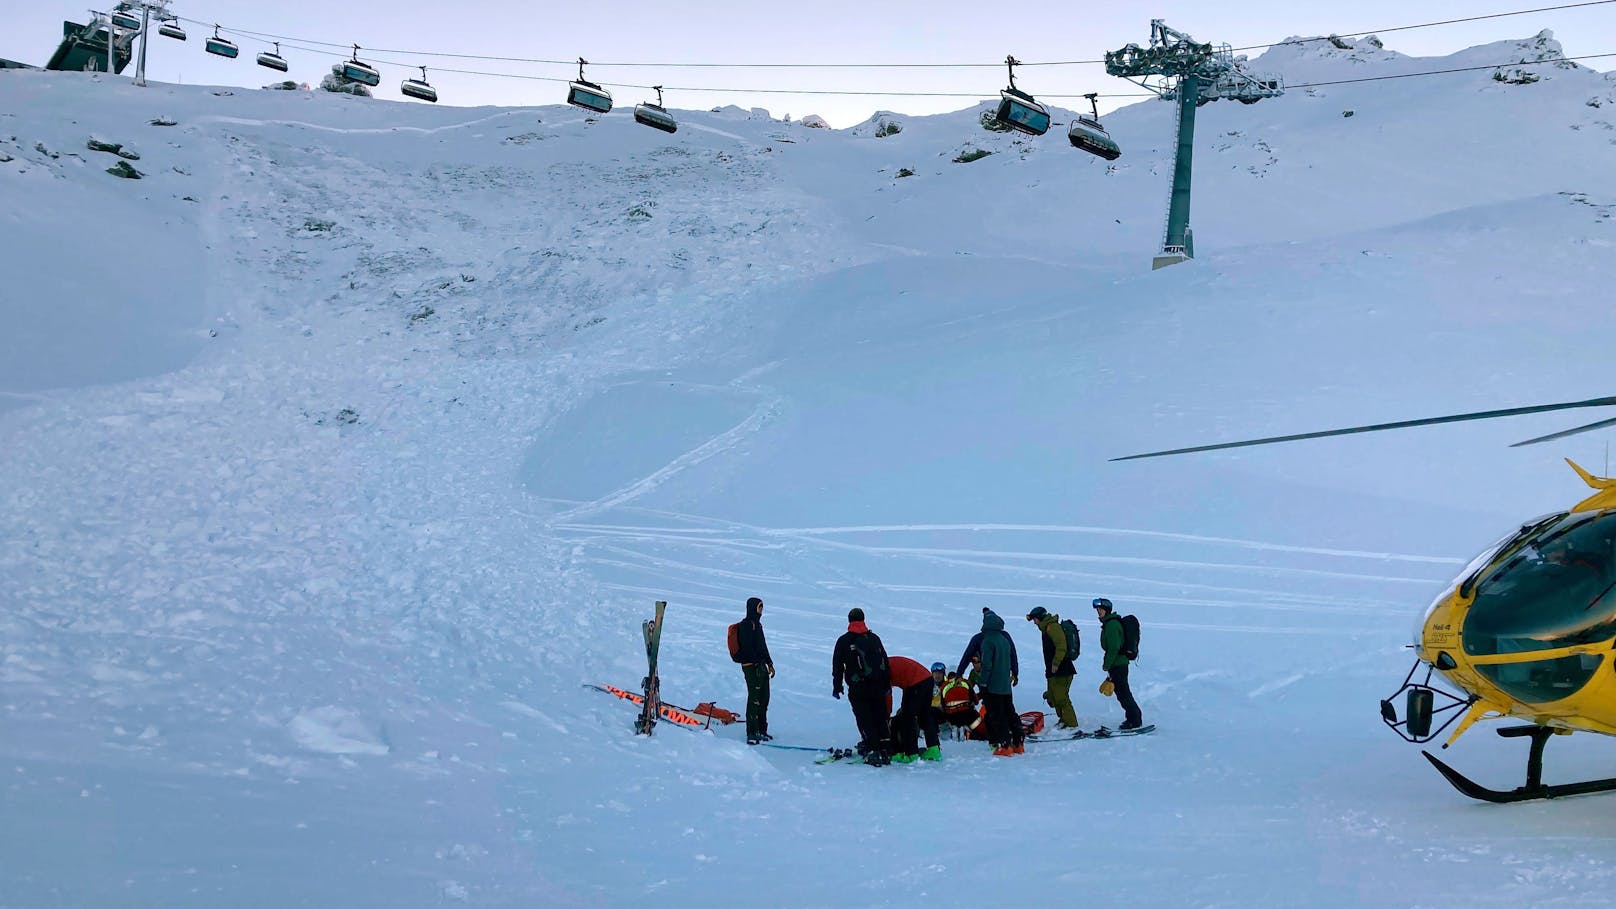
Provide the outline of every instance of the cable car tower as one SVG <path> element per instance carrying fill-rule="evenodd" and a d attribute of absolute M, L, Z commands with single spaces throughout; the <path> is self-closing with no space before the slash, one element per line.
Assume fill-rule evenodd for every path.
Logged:
<path fill-rule="evenodd" d="M 1193 236 L 1189 223 L 1195 111 L 1200 105 L 1224 98 L 1250 104 L 1265 98 L 1277 97 L 1285 92 L 1280 76 L 1256 76 L 1245 71 L 1246 57 L 1235 57 L 1229 44 L 1196 43 L 1191 37 L 1166 26 L 1162 19 L 1152 20 L 1150 45 L 1143 48 L 1133 43 L 1104 55 L 1107 74 L 1132 80 L 1166 100 L 1177 100 L 1177 144 L 1169 207 L 1162 251 L 1153 260 L 1153 270 L 1193 258 Z M 1162 78 L 1160 85 L 1146 81 L 1151 76 Z"/>

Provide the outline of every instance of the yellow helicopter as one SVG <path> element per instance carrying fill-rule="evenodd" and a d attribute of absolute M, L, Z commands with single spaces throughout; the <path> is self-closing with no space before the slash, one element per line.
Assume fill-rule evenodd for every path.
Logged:
<path fill-rule="evenodd" d="M 1528 521 L 1473 559 L 1426 611 L 1413 646 L 1418 658 L 1399 689 L 1379 704 L 1383 721 L 1406 741 L 1427 743 L 1458 722 L 1441 748 L 1447 748 L 1480 719 L 1517 718 L 1528 723 L 1496 729 L 1500 736 L 1530 738 L 1526 783 L 1513 790 L 1495 790 L 1478 785 L 1425 750 L 1423 755 L 1460 792 L 1476 799 L 1503 803 L 1616 790 L 1616 778 L 1550 785 L 1542 783 L 1542 752 L 1549 737 L 1584 731 L 1616 736 L 1616 480 L 1594 476 L 1567 458 L 1567 462 L 1595 493 L 1568 509 Z M 1580 401 L 1476 412 L 1154 452 L 1112 459 L 1122 461 L 1576 408 L 1616 405 L 1616 396 Z M 1615 425 L 1615 417 L 1517 443 L 1513 447 L 1534 444 Z M 1430 684 L 1437 672 L 1466 695 L 1453 694 Z M 1404 709 L 1400 719 L 1397 710 L 1400 695 Z"/>

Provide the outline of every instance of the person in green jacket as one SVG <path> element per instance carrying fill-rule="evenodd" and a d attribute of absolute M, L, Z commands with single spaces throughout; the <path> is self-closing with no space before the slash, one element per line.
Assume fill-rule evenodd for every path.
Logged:
<path fill-rule="evenodd" d="M 1035 623 L 1041 632 L 1042 650 L 1045 665 L 1046 691 L 1044 698 L 1059 718 L 1057 728 L 1075 730 L 1080 725 L 1070 698 L 1070 689 L 1075 673 L 1074 654 L 1069 653 L 1067 637 L 1058 614 L 1049 613 L 1043 606 L 1037 606 L 1026 615 L 1027 620 Z"/>
<path fill-rule="evenodd" d="M 1011 640 L 1004 630 L 1003 619 L 985 608 L 982 623 L 982 638 L 980 648 L 980 687 L 988 713 L 989 738 L 996 756 L 1009 756 L 1022 750 L 1022 738 L 1020 722 L 1014 706 L 1012 692 Z"/>
<path fill-rule="evenodd" d="M 1142 714 L 1129 686 L 1129 674 L 1130 660 L 1123 652 L 1124 632 L 1121 618 L 1115 614 L 1113 605 L 1109 599 L 1102 597 L 1093 599 L 1093 607 L 1102 626 L 1101 645 L 1104 652 L 1103 665 L 1113 689 L 1113 693 L 1125 712 L 1125 720 L 1120 729 L 1127 730 L 1139 728 L 1142 724 Z"/>

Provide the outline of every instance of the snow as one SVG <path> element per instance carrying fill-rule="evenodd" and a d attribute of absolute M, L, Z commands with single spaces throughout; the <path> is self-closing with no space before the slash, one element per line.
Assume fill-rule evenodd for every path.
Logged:
<path fill-rule="evenodd" d="M 1610 311 L 1615 99 L 1609 74 L 1532 62 L 1554 49 L 1543 35 L 1423 60 L 1359 41 L 1279 46 L 1251 64 L 1297 83 L 1521 61 L 1540 81 L 1500 84 L 1490 71 L 1298 89 L 1277 100 L 1203 108 L 1196 142 L 1196 262 L 1152 273 L 1171 166 L 1171 105 L 1138 104 L 1104 118 L 1125 156 L 1110 166 L 1063 143 L 982 131 L 977 108 L 929 118 L 883 113 L 903 131 L 809 129 L 738 109 L 681 112 L 675 137 L 571 108 L 455 109 L 315 92 L 219 92 L 73 74 L 0 71 L 0 370 L 0 906 L 891 905 L 1078 900 L 1104 906 L 1604 905 L 1614 879 L 1606 796 L 1503 808 L 1467 804 L 1379 723 L 1376 705 L 1407 671 L 1409 624 L 1465 561 L 1521 519 L 1574 502 L 1581 487 L 1560 457 L 1601 470 L 1608 433 L 1515 450 L 1508 443 L 1581 422 L 1555 414 L 1154 461 L 1106 460 L 1161 447 L 1600 395 Z M 856 605 L 895 654 L 952 662 L 992 605 L 1034 664 L 1037 639 L 1018 618 L 1037 604 L 1077 620 L 1086 639 L 1073 699 L 1086 725 L 1121 719 L 1102 696 L 1088 599 L 1108 595 L 1145 627 L 1135 686 L 1154 736 L 1046 746 L 1009 761 L 947 741 L 940 766 L 814 767 L 807 752 L 745 747 L 738 728 L 631 735 L 632 706 L 583 686 L 636 686 L 645 670 L 638 623 L 668 600 L 661 673 L 668 700 L 743 709 L 745 688 L 721 641 L 748 596 L 763 596 L 776 676 L 770 727 L 783 744 L 851 745 L 852 717 L 828 692 L 828 648 Z M 1493 786 L 1518 782 L 1524 749 L 1475 729 L 1447 757 Z M 1550 781 L 1608 775 L 1608 745 L 1579 735 L 1549 750 Z M 140 149 L 142 181 L 114 180 L 90 136 Z M 1042 707 L 1031 671 L 1017 706 Z M 995 154 L 953 164 L 966 144 Z"/>

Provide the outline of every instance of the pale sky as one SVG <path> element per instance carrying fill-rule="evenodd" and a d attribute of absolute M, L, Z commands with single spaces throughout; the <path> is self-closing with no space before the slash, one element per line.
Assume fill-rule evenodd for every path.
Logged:
<path fill-rule="evenodd" d="M 641 0 L 564 4 L 484 0 L 343 4 L 322 0 L 174 0 L 171 8 L 180 16 L 237 29 L 373 48 L 557 60 L 591 59 L 586 76 L 611 88 L 619 106 L 654 98 L 654 92 L 624 85 L 665 85 L 668 108 L 704 109 L 723 104 L 768 108 L 775 116 L 819 114 L 838 127 L 852 126 L 879 109 L 919 115 L 961 109 L 977 100 L 969 97 L 865 97 L 763 93 L 758 89 L 969 93 L 990 99 L 1005 84 L 1004 55 L 1027 61 L 1092 60 L 1129 42 L 1146 43 L 1153 16 L 1201 41 L 1242 46 L 1274 42 L 1293 35 L 1341 34 L 1564 3 L 1568 0 L 1360 0 L 1352 5 L 1270 0 L 1125 0 L 1089 5 L 1065 0 L 1002 5 L 960 0 L 826 0 L 800 5 L 712 0 L 697 4 L 655 4 Z M 360 54 L 384 74 L 378 97 L 398 99 L 398 81 L 421 73 L 396 64 L 424 64 L 445 105 L 538 105 L 564 102 L 563 83 L 453 73 L 457 69 L 568 79 L 577 67 L 380 52 Z M 1569 55 L 1616 52 L 1616 2 L 1607 4 L 1385 34 L 1387 48 L 1416 56 L 1442 55 L 1480 44 L 1553 30 Z M 235 62 L 203 53 L 203 39 L 212 30 L 187 21 L 188 42 L 152 36 L 147 80 L 254 87 L 287 77 L 256 65 L 252 58 L 269 43 L 227 33 L 243 50 Z M 0 36 L 0 56 L 42 66 L 58 42 L 62 20 L 87 21 L 86 9 L 73 3 L 32 0 L 7 14 Z M 1138 90 L 1095 65 L 1018 68 L 1018 85 L 1039 96 Z M 981 69 L 734 69 L 606 65 L 610 63 L 990 63 Z M 313 84 L 340 58 L 302 51 L 287 41 L 281 51 L 293 67 L 289 76 Z M 1077 99 L 1054 101 L 1074 108 Z"/>

